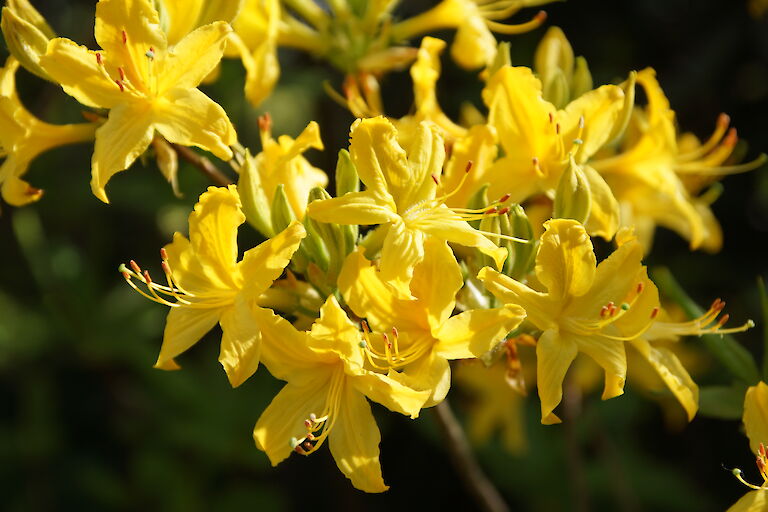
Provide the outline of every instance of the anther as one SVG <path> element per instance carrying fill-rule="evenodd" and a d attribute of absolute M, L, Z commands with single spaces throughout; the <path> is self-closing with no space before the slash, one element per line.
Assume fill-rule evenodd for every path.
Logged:
<path fill-rule="evenodd" d="M 644 288 L 644 284 L 641 282 L 637 284 L 636 292 L 638 295 L 641 294 Z"/>
<path fill-rule="evenodd" d="M 122 30 L 122 42 L 124 45 L 127 44 L 127 34 L 125 30 Z"/>
<path fill-rule="evenodd" d="M 728 132 L 726 136 L 723 141 L 723 145 L 730 147 L 734 146 L 738 140 L 738 137 L 736 128 L 731 128 Z"/>
<path fill-rule="evenodd" d="M 271 117 L 269 113 L 266 113 L 261 116 L 259 116 L 258 121 L 259 130 L 262 132 L 267 132 L 271 131 L 272 122 Z"/>
<path fill-rule="evenodd" d="M 504 215 L 508 213 L 510 209 L 508 208 L 510 207 L 505 207 L 498 211 L 499 216 L 500 215 Z"/>
<path fill-rule="evenodd" d="M 152 284 L 152 280 L 148 270 L 145 270 L 143 274 L 144 279 L 147 285 L 151 285 Z"/>
<path fill-rule="evenodd" d="M 469 159 L 465 167 L 465 173 L 469 173 L 473 166 L 473 161 Z"/>
<path fill-rule="evenodd" d="M 434 173 L 430 175 L 434 183 L 438 186 L 440 185 L 440 183 L 438 178 Z"/>
<path fill-rule="evenodd" d="M 96 60 L 98 65 L 102 65 L 102 57 L 100 53 L 96 53 Z"/>
<path fill-rule="evenodd" d="M 123 81 L 124 81 L 126 77 L 124 69 L 121 67 L 119 67 L 117 68 L 120 75 L 120 80 Z"/>
<path fill-rule="evenodd" d="M 498 212 L 498 210 L 496 207 L 492 207 L 485 211 L 484 214 L 489 214 L 487 215 L 499 213 Z"/>
<path fill-rule="evenodd" d="M 498 203 L 503 203 L 507 201 L 511 196 L 511 194 L 507 193 L 508 194 L 504 194 L 498 201 Z"/>
<path fill-rule="evenodd" d="M 119 87 L 121 92 L 124 92 L 124 87 L 123 83 L 119 80 L 115 80 L 115 82 L 118 86 Z"/>
<path fill-rule="evenodd" d="M 603 318 L 605 317 L 609 310 L 610 309 L 606 306 L 602 306 L 601 310 L 600 311 L 600 317 Z"/>
<path fill-rule="evenodd" d="M 307 429 L 311 429 L 313 425 L 313 424 L 309 419 L 305 419 L 304 422 L 305 426 Z"/>
<path fill-rule="evenodd" d="M 306 436 L 309 441 L 315 440 L 315 436 L 310 432 Z"/>
<path fill-rule="evenodd" d="M 138 264 L 134 261 L 136 260 L 130 260 L 129 264 L 135 273 L 140 274 L 142 273 L 142 271 Z"/>
<path fill-rule="evenodd" d="M 399 333 L 396 327 L 393 326 L 391 330 L 394 337 L 398 339 Z"/>
<path fill-rule="evenodd" d="M 725 113 L 721 113 L 718 117 L 717 121 L 717 125 L 719 126 L 726 127 L 730 124 L 730 117 L 729 115 Z"/>
<path fill-rule="evenodd" d="M 652 310 L 650 317 L 651 319 L 655 319 L 658 315 L 660 310 L 658 309 L 660 308 L 656 307 Z"/>
<path fill-rule="evenodd" d="M 171 274 L 170 267 L 167 262 L 165 260 L 161 262 L 161 267 L 164 273 L 169 274 Z"/>
<path fill-rule="evenodd" d="M 544 10 L 540 10 L 534 17 L 534 20 L 539 23 L 543 23 L 547 18 L 547 14 Z"/>
<path fill-rule="evenodd" d="M 549 122 L 551 125 L 554 121 L 554 117 L 552 112 L 549 112 L 548 115 Z"/>
<path fill-rule="evenodd" d="M 168 260 L 168 257 L 167 252 L 165 248 L 161 248 L 160 251 L 160 255 L 162 260 L 164 261 Z"/>
<path fill-rule="evenodd" d="M 555 126 L 556 132 L 556 134 L 560 135 L 560 125 L 558 122 Z"/>
<path fill-rule="evenodd" d="M 366 334 L 370 332 L 370 330 L 366 320 L 362 320 L 361 323 L 361 327 L 362 329 Z"/>

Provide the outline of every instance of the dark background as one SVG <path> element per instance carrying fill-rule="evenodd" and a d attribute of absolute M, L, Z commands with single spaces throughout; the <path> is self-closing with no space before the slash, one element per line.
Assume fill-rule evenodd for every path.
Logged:
<path fill-rule="evenodd" d="M 454 473 L 429 410 L 414 422 L 374 406 L 383 437 L 381 460 L 389 493 L 368 496 L 351 488 L 326 449 L 308 458 L 293 456 L 274 469 L 251 442 L 252 426 L 280 385 L 263 369 L 238 390 L 231 390 L 217 361 L 219 332 L 213 332 L 180 360 L 185 370 L 171 373 L 151 369 L 160 345 L 165 309 L 142 299 L 125 285 L 116 267 L 132 257 L 149 268 L 159 268 L 157 252 L 176 230 L 186 232 L 186 216 L 207 182 L 194 168 L 184 166 L 179 173 L 184 198 L 175 198 L 152 162 L 137 164 L 109 182 L 110 206 L 101 203 L 89 193 L 90 145 L 56 149 L 35 160 L 27 177 L 47 192 L 39 203 L 19 210 L 4 205 L 0 219 L 0 492 L 4 510 L 100 509 L 153 510 L 329 509 L 468 508 L 475 506 Z M 768 148 L 768 21 L 750 18 L 745 2 L 732 0 L 572 1 L 545 6 L 551 24 L 562 26 L 577 54 L 587 57 L 597 85 L 614 81 L 631 70 L 653 65 L 683 128 L 706 138 L 721 110 L 729 114 L 743 139 L 750 142 L 749 159 Z M 742 467 L 755 480 L 752 458 L 739 422 L 697 418 L 684 429 L 667 420 L 658 404 L 636 393 L 630 378 L 625 396 L 602 403 L 592 391 L 572 431 L 583 460 L 576 470 L 595 510 L 724 510 L 746 491 L 721 465 Z M 690 253 L 683 239 L 661 230 L 647 264 L 669 266 L 686 289 L 702 304 L 722 296 L 734 321 L 760 317 L 756 277 L 767 272 L 761 245 L 768 229 L 768 179 L 764 170 L 725 179 L 725 192 L 713 209 L 725 228 L 725 245 L 721 254 Z M 219 83 L 203 88 L 228 111 L 244 145 L 258 150 L 257 113 L 271 112 L 276 133 L 295 135 L 312 119 L 319 121 L 326 150 L 307 155 L 316 165 L 332 171 L 338 149 L 345 146 L 352 117 L 322 93 L 323 79 L 337 86 L 342 78 L 323 64 L 300 53 L 280 50 L 283 72 L 277 92 L 258 111 L 242 102 L 242 65 L 227 60 Z M 575 507 L 572 458 L 568 454 L 567 427 L 539 425 L 538 400 L 531 396 L 525 410 L 527 453 L 510 456 L 495 439 L 477 449 L 481 463 L 515 510 L 567 510 Z M 80 106 L 53 86 L 19 71 L 19 93 L 29 109 L 50 122 L 77 122 Z M 35 2 L 58 33 L 92 47 L 93 2 Z M 455 117 L 462 100 L 479 104 L 480 81 L 445 59 L 439 94 L 444 108 Z M 393 116 L 405 115 L 412 100 L 407 72 L 384 79 L 385 101 Z M 513 63 L 528 66 L 544 28 L 512 39 Z M 727 385 L 729 377 L 713 362 L 698 382 Z M 738 338 L 760 358 L 762 326 Z M 461 418 L 474 397 L 459 391 L 450 395 Z M 430 2 L 408 2 L 402 12 L 418 12 Z M 251 247 L 256 236 L 243 228 L 241 247 Z"/>

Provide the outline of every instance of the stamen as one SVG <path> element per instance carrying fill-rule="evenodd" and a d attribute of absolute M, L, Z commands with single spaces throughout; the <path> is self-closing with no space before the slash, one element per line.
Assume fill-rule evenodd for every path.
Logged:
<path fill-rule="evenodd" d="M 125 30 L 122 30 L 121 34 L 122 36 L 122 42 L 124 45 L 127 44 L 127 34 Z"/>
<path fill-rule="evenodd" d="M 97 52 L 95 55 L 96 57 L 97 65 L 101 66 L 102 64 L 102 56 L 101 54 Z"/>
<path fill-rule="evenodd" d="M 119 80 L 115 80 L 115 82 L 118 86 L 119 87 L 121 92 L 124 92 L 125 89 L 123 83 Z"/>
<path fill-rule="evenodd" d="M 498 33 L 508 35 L 522 34 L 523 33 L 528 32 L 537 28 L 543 24 L 547 17 L 546 11 L 541 10 L 530 21 L 523 23 L 514 25 L 504 24 L 486 19 L 486 24 L 491 31 Z"/>
<path fill-rule="evenodd" d="M 437 176 L 433 173 L 431 174 L 431 178 L 436 185 L 439 186 L 440 186 L 440 182 Z"/>

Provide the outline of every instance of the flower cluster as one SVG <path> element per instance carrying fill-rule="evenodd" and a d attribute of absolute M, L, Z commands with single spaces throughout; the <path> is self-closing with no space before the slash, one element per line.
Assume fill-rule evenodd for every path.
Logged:
<path fill-rule="evenodd" d="M 256 446 L 276 465 L 294 452 L 307 456 L 327 444 L 339 467 L 356 488 L 369 492 L 386 491 L 379 462 L 380 434 L 368 400 L 412 418 L 445 400 L 451 386 L 451 360 L 478 360 L 457 372 L 480 389 L 486 376 L 506 375 L 508 397 L 477 429 L 488 431 L 497 423 L 515 429 L 507 415 L 526 388 L 517 346 L 535 346 L 535 375 L 543 424 L 557 423 L 566 375 L 580 353 L 595 362 L 604 374 L 603 400 L 622 395 L 632 359 L 647 362 L 692 420 L 698 409 L 698 388 L 674 350 L 681 336 L 736 333 L 750 328 L 753 322 L 729 328 L 719 298 L 701 316 L 678 322 L 665 309 L 643 263 L 657 226 L 669 227 L 690 242 L 691 249 L 720 250 L 722 231 L 710 208 L 721 176 L 759 168 L 765 156 L 741 165 L 734 156 L 738 136 L 723 113 L 706 142 L 678 131 L 673 112 L 652 68 L 630 72 L 622 83 L 594 86 L 585 58 L 576 58 L 562 30 L 552 26 L 539 45 L 532 68 L 510 65 L 508 47 L 492 35 L 528 32 L 545 22 L 543 12 L 520 24 L 501 23 L 521 9 L 548 1 L 441 0 L 433 9 L 400 21 L 394 14 L 398 1 L 329 1 L 326 8 L 310 0 L 193 1 L 100 0 L 96 6 L 96 51 L 57 36 L 27 0 L 15 0 L 4 7 L 2 27 L 12 55 L 0 71 L 0 141 L 5 159 L 0 172 L 3 199 L 17 207 L 41 198 L 41 192 L 21 179 L 30 161 L 42 151 L 63 144 L 94 140 L 91 186 L 96 197 L 107 203 L 106 183 L 152 147 L 160 169 L 175 183 L 177 151 L 194 145 L 231 164 L 238 182 L 204 191 L 189 218 L 189 237 L 178 233 L 161 251 L 161 282 L 133 261 L 119 268 L 129 287 L 169 309 L 156 368 L 179 369 L 177 359 L 218 324 L 222 332 L 219 360 L 232 386 L 240 386 L 262 366 L 285 383 L 253 429 Z M 312 121 L 298 137 L 273 137 L 270 117 L 260 117 L 261 150 L 254 153 L 241 144 L 225 110 L 197 88 L 204 80 L 215 80 L 222 57 L 240 57 L 246 70 L 245 96 L 255 104 L 268 96 L 279 75 L 277 47 L 301 48 L 346 73 L 341 93 L 328 91 L 357 117 L 335 168 L 333 197 L 326 189 L 330 177 L 303 157 L 309 149 L 323 150 L 322 127 Z M 444 41 L 426 36 L 415 49 L 407 43 L 415 37 L 445 27 L 456 29 L 450 55 L 463 68 L 481 70 L 483 109 L 468 109 L 459 121 L 448 117 L 436 99 Z M 90 110 L 87 123 L 57 126 L 38 120 L 23 107 L 16 94 L 13 75 L 20 65 L 55 84 Z M 403 118 L 388 116 L 378 81 L 383 74 L 410 65 L 415 107 Z M 265 241 L 239 253 L 238 230 L 242 225 L 259 232 Z M 612 254 L 598 262 L 592 243 L 596 236 L 614 244 Z M 508 445 L 519 445 L 519 433 L 508 431 Z M 644 91 L 645 104 L 635 103 L 637 89 Z"/>

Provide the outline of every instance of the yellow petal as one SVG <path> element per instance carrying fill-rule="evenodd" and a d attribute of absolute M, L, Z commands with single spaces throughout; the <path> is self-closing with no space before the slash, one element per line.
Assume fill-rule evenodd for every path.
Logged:
<path fill-rule="evenodd" d="M 200 262 L 186 260 L 179 269 L 173 267 L 177 263 L 169 259 L 174 275 L 186 268 L 198 269 L 203 275 L 208 288 L 236 289 L 240 288 L 240 280 L 236 275 L 238 250 L 237 245 L 237 231 L 239 226 L 244 223 L 245 217 L 241 210 L 241 204 L 235 185 L 227 187 L 209 187 L 207 191 L 200 196 L 199 200 L 189 218 L 190 246 L 192 254 L 186 256 Z M 178 249 L 183 249 L 185 244 L 181 243 Z M 178 248 L 174 247 L 174 254 Z M 179 261 L 184 257 L 179 256 Z"/>
<path fill-rule="evenodd" d="M 564 141 L 570 143 L 578 137 L 580 118 L 584 117 L 584 124 L 580 139 L 584 143 L 573 147 L 574 156 L 579 163 L 583 163 L 600 149 L 606 143 L 613 133 L 614 126 L 618 120 L 624 104 L 624 93 L 620 87 L 612 85 L 605 85 L 584 94 L 566 106 L 563 111 L 558 112 L 557 118 L 561 125 L 561 131 Z"/>
<path fill-rule="evenodd" d="M 391 224 L 385 239 L 381 254 L 380 270 L 382 279 L 396 289 L 402 298 L 411 298 L 409 285 L 413 274 L 415 265 L 422 261 L 424 257 L 424 233 L 416 229 L 409 229 L 404 222 L 396 222 Z"/>
<path fill-rule="evenodd" d="M 390 410 L 396 412 L 416 418 L 430 394 L 428 391 L 418 391 L 413 389 L 406 384 L 402 374 L 392 371 L 385 375 L 368 371 L 364 371 L 350 378 L 350 383 L 356 390 L 375 402 L 382 404 Z"/>
<path fill-rule="evenodd" d="M 238 387 L 257 370 L 260 358 L 261 346 L 262 339 L 259 327 L 256 323 L 247 302 L 240 296 L 235 302 L 233 306 L 226 309 L 221 316 L 220 323 L 223 332 L 220 350 L 219 361 L 226 373 L 232 387 Z"/>
<path fill-rule="evenodd" d="M 243 279 L 247 286 L 244 290 L 245 297 L 255 298 L 271 286 L 273 282 L 281 275 L 306 234 L 304 226 L 299 221 L 294 221 L 291 225 L 274 237 L 249 250 L 244 254 L 243 259 L 239 266 Z"/>
<path fill-rule="evenodd" d="M 562 422 L 553 412 L 562 399 L 562 385 L 568 369 L 578 353 L 577 344 L 571 338 L 562 338 L 558 332 L 553 330 L 547 330 L 541 336 L 536 344 L 537 367 L 537 382 L 538 392 L 541 402 L 542 424 L 553 424 Z"/>
<path fill-rule="evenodd" d="M 377 195 L 388 195 L 388 190 L 390 186 L 397 190 L 403 190 L 413 185 L 407 161 L 406 153 L 397 141 L 397 130 L 384 116 L 366 119 L 358 120 L 352 125 L 350 137 L 350 155 L 361 180 L 370 192 Z"/>
<path fill-rule="evenodd" d="M 445 158 L 445 147 L 443 138 L 433 123 L 421 122 L 416 129 L 413 140 L 408 147 L 408 164 L 410 172 L 410 177 L 406 183 L 397 185 L 390 180 L 390 192 L 395 198 L 398 205 L 399 211 L 404 211 L 410 206 L 434 197 L 436 186 L 432 177 L 439 178 Z"/>
<path fill-rule="evenodd" d="M 211 152 L 223 160 L 228 160 L 232 158 L 231 146 L 237 142 L 237 135 L 223 108 L 197 89 L 188 89 L 176 88 L 167 91 L 161 99 L 157 101 L 153 111 L 155 126 L 160 133 L 170 142 L 186 146 L 195 146 Z"/>
<path fill-rule="evenodd" d="M 306 436 L 307 430 L 304 422 L 311 414 L 320 415 L 323 411 L 329 390 L 329 384 L 332 369 L 323 366 L 319 366 L 300 383 L 287 383 L 260 416 L 254 428 L 253 435 L 257 447 L 266 453 L 273 467 L 289 456 L 293 450 L 290 444 L 292 438 L 300 439 Z"/>
<path fill-rule="evenodd" d="M 159 4 L 161 22 L 168 39 L 168 45 L 174 45 L 191 32 L 196 26 L 205 2 L 202 0 L 162 0 Z"/>
<path fill-rule="evenodd" d="M 749 491 L 725 512 L 765 512 L 768 508 L 768 491 L 762 490 L 757 491 Z"/>
<path fill-rule="evenodd" d="M 570 296 L 578 297 L 586 293 L 592 285 L 596 269 L 596 261 L 591 241 L 584 228 L 578 221 L 567 219 L 553 219 L 544 224 L 546 231 L 542 236 L 536 258 L 535 272 L 540 282 L 546 286 L 550 294 L 556 297 L 563 298 Z"/>
<path fill-rule="evenodd" d="M 113 175 L 128 168 L 147 148 L 151 142 L 154 135 L 153 116 L 152 111 L 145 106 L 139 104 L 121 103 L 110 110 L 108 120 L 96 132 L 96 138 L 95 147 L 92 159 L 92 172 L 91 187 L 94 195 L 104 202 L 108 202 L 104 187 Z"/>
<path fill-rule="evenodd" d="M 341 197 L 317 201 L 314 201 L 307 206 L 307 214 L 314 219 L 323 222 L 342 224 L 358 224 L 365 225 L 386 223 L 400 218 L 395 213 L 396 209 L 393 199 L 387 194 L 383 196 L 374 194 L 370 191 L 348 193 Z"/>
<path fill-rule="evenodd" d="M 335 297 L 331 294 L 320 309 L 320 317 L 313 324 L 310 332 L 311 334 L 309 341 L 311 348 L 326 352 L 331 351 L 344 360 L 348 367 L 352 365 L 356 368 L 363 368 L 363 355 L 359 345 L 362 335 L 357 325 L 351 322 L 346 313 L 341 307 Z"/>
<path fill-rule="evenodd" d="M 631 345 L 645 358 L 685 410 L 689 421 L 692 421 L 698 409 L 699 389 L 677 357 L 673 352 L 665 348 L 652 346 L 647 340 L 640 338 L 630 341 Z"/>
<path fill-rule="evenodd" d="M 85 46 L 79 46 L 68 39 L 58 38 L 50 41 L 45 55 L 41 57 L 40 63 L 46 72 L 61 85 L 65 92 L 82 104 L 94 108 L 111 108 L 127 100 L 131 93 L 127 91 L 122 92 L 117 84 L 105 77 L 97 62 L 96 52 L 88 50 Z"/>
<path fill-rule="evenodd" d="M 107 53 L 109 60 L 123 66 L 126 74 L 133 83 L 148 84 L 149 68 L 143 64 L 148 62 L 146 52 L 152 48 L 159 57 L 156 61 L 156 65 L 161 66 L 162 57 L 167 47 L 166 37 L 160 26 L 159 17 L 150 0 L 100 0 L 96 6 L 95 37 L 100 47 Z"/>
<path fill-rule="evenodd" d="M 604 369 L 605 375 L 605 384 L 602 399 L 604 400 L 618 396 L 623 393 L 627 367 L 624 341 L 620 341 L 597 336 L 576 336 L 578 335 L 567 334 L 577 346 L 579 351 L 588 355 Z M 565 338 L 566 334 L 561 331 L 561 339 Z"/>
<path fill-rule="evenodd" d="M 43 191 L 30 186 L 28 182 L 22 180 L 17 176 L 22 175 L 26 172 L 28 166 L 28 162 L 21 162 L 12 155 L 7 157 L 0 168 L 0 188 L 3 200 L 10 205 L 19 207 L 30 203 L 39 200 L 42 196 Z"/>
<path fill-rule="evenodd" d="M 552 104 L 543 100 L 541 84 L 528 67 L 504 67 L 492 76 L 483 92 L 483 98 L 489 109 L 489 124 L 493 125 L 498 132 L 500 142 L 507 155 L 524 154 L 529 159 L 536 155 L 541 161 L 546 160 L 552 149 L 554 131 L 549 120 L 549 114 L 553 114 L 557 111 Z"/>
<path fill-rule="evenodd" d="M 198 28 L 184 37 L 176 46 L 169 50 L 169 53 L 165 60 L 163 72 L 159 79 L 158 87 L 161 95 L 164 91 L 174 88 L 196 88 L 204 78 L 215 69 L 222 57 L 227 41 L 227 36 L 232 30 L 228 23 L 219 21 Z"/>
<path fill-rule="evenodd" d="M 410 285 L 411 293 L 418 298 L 420 306 L 426 313 L 430 328 L 439 328 L 450 316 L 455 306 L 455 296 L 464 284 L 461 270 L 452 251 L 444 241 L 434 237 L 428 237 L 424 244 L 424 258 L 415 269 Z"/>
<path fill-rule="evenodd" d="M 496 54 L 496 39 L 486 25 L 482 16 L 478 13 L 466 13 L 464 20 L 457 29 L 451 49 L 451 56 L 457 64 L 466 69 L 477 69 L 485 66 L 492 62 Z"/>
<path fill-rule="evenodd" d="M 525 317 L 525 312 L 520 306 L 512 305 L 507 305 L 499 308 L 466 311 L 450 318 L 438 329 L 433 331 L 433 335 L 438 339 L 438 343 L 435 347 L 436 352 L 441 356 L 447 359 L 459 359 L 479 357 L 504 339 L 506 335 L 520 324 Z"/>
<path fill-rule="evenodd" d="M 508 254 L 506 249 L 497 246 L 483 234 L 473 228 L 455 213 L 444 205 L 425 211 L 425 215 L 420 216 L 408 222 L 409 227 L 423 231 L 428 234 L 449 242 L 476 248 L 493 259 L 497 268 L 501 268 Z"/>
<path fill-rule="evenodd" d="M 339 468 L 351 481 L 355 488 L 368 492 L 382 492 L 388 489 L 383 480 L 379 460 L 379 444 L 381 439 L 379 430 L 371 412 L 370 407 L 363 395 L 351 386 L 345 385 L 343 389 L 338 413 L 329 436 L 329 446 L 332 454 Z"/>
<path fill-rule="evenodd" d="M 755 386 L 749 387 L 745 395 L 743 420 L 747 436 L 749 438 L 750 446 L 753 453 L 757 454 L 760 443 L 768 444 L 768 386 L 765 382 L 760 382 Z"/>
<path fill-rule="evenodd" d="M 525 310 L 528 320 L 541 330 L 551 329 L 562 308 L 560 302 L 552 299 L 546 294 L 538 292 L 519 282 L 488 267 L 485 267 L 478 272 L 478 279 L 484 282 L 485 288 L 504 303 L 519 305 Z"/>
<path fill-rule="evenodd" d="M 155 367 L 163 368 L 177 356 L 185 351 L 196 343 L 217 324 L 222 313 L 222 308 L 201 309 L 195 308 L 176 307 L 170 310 L 166 322 L 161 349 Z"/>
<path fill-rule="evenodd" d="M 588 165 L 583 165 L 582 170 L 589 185 L 590 198 L 591 198 L 589 214 L 585 226 L 588 233 L 592 236 L 599 236 L 607 240 L 611 240 L 615 234 L 619 227 L 619 205 L 610 188 L 603 178 L 592 168 Z"/>
<path fill-rule="evenodd" d="M 253 317 L 261 332 L 262 344 L 261 361 L 275 378 L 288 381 L 297 382 L 312 375 L 314 368 L 323 363 L 333 361 L 329 358 L 317 353 L 309 348 L 307 332 L 298 330 L 289 322 L 281 316 L 276 314 L 271 310 L 263 308 L 253 308 Z"/>
<path fill-rule="evenodd" d="M 438 354 L 433 350 L 429 350 L 426 354 L 413 363 L 407 366 L 402 374 L 402 380 L 406 385 L 415 389 L 429 391 L 430 395 L 423 407 L 430 407 L 442 401 L 445 397 L 450 389 L 451 377 L 450 365 L 446 359 Z M 434 343 L 434 340 L 429 336 L 421 340 L 414 340 L 414 343 Z"/>
<path fill-rule="evenodd" d="M 374 330 L 386 331 L 397 325 L 399 329 L 417 328 L 421 322 L 421 315 L 416 313 L 422 313 L 421 308 L 415 307 L 415 302 L 411 300 L 403 300 L 382 280 L 378 271 L 372 262 L 366 259 L 362 247 L 353 252 L 346 259 L 338 278 L 338 288 L 347 304 L 356 315 L 367 320 Z"/>

